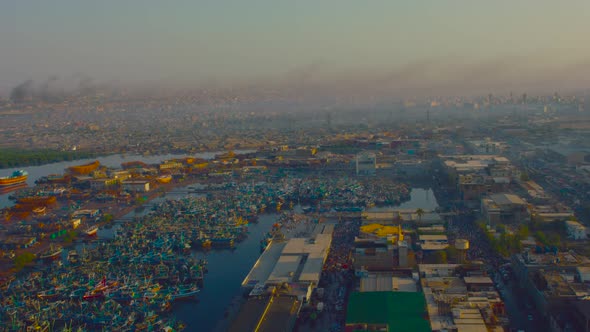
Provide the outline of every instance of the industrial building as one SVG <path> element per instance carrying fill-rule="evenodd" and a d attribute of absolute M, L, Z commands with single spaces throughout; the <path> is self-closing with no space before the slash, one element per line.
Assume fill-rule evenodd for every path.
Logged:
<path fill-rule="evenodd" d="M 535 309 L 546 318 L 550 325 L 552 330 L 563 330 L 573 324 L 574 331 L 590 331 L 587 324 L 590 317 L 590 307 L 584 304 L 590 296 L 590 287 L 588 283 L 590 279 L 590 259 L 572 251 L 560 253 L 557 249 L 537 247 L 535 251 L 529 249 L 519 254 L 513 255 L 511 261 L 514 274 L 520 286 L 531 300 Z"/>
<path fill-rule="evenodd" d="M 507 190 L 509 184 L 515 180 L 519 174 L 515 167 L 511 165 L 507 158 L 495 155 L 454 155 L 450 156 L 442 156 L 443 163 L 443 167 L 452 185 L 456 187 L 463 201 L 467 203 L 478 203 L 482 196 L 492 193 L 502 192 Z"/>
<path fill-rule="evenodd" d="M 486 219 L 489 225 L 506 224 L 518 224 L 528 222 L 530 219 L 530 215 L 527 204 L 525 201 L 518 196 L 513 194 L 495 194 L 481 200 L 481 213 Z"/>
<path fill-rule="evenodd" d="M 334 224 L 317 224 L 308 237 L 295 237 L 281 241 L 273 240 L 259 258 L 247 276 L 242 283 L 242 287 L 248 295 L 248 299 L 241 309 L 228 331 L 291 331 L 302 305 L 310 300 L 313 291 L 318 285 L 331 244 Z"/>
<path fill-rule="evenodd" d="M 279 286 L 283 284 L 289 284 L 292 290 L 291 295 L 297 296 L 300 301 L 308 301 L 313 290 L 319 282 L 324 264 L 327 257 L 331 243 L 334 224 L 318 224 L 309 238 L 291 238 L 284 242 L 273 241 L 263 253 L 242 283 L 242 287 L 252 290 L 252 295 L 258 294 L 263 289 L 269 289 L 269 286 Z"/>

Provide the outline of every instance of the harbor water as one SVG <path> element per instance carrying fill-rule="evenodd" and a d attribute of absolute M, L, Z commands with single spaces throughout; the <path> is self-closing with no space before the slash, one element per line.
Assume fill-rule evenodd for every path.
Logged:
<path fill-rule="evenodd" d="M 408 210 L 416 209 L 420 208 L 426 211 L 434 210 L 439 206 L 435 196 L 433 190 L 429 188 L 412 188 L 410 192 L 410 199 L 397 205 L 391 206 L 385 206 L 373 207 L 367 210 L 373 212 L 388 210 L 393 208 L 397 209 Z"/>
<path fill-rule="evenodd" d="M 173 312 L 177 318 L 187 324 L 187 331 L 213 331 L 222 319 L 226 319 L 225 314 L 227 309 L 235 298 L 241 294 L 241 284 L 260 255 L 260 242 L 278 218 L 278 213 L 260 215 L 258 224 L 250 224 L 248 237 L 242 242 L 236 245 L 236 249 L 212 250 L 207 253 L 199 252 L 195 255 L 199 258 L 205 258 L 208 262 L 208 272 L 205 276 L 204 287 L 197 296 L 197 301 L 191 302 L 178 302 L 173 305 Z"/>
<path fill-rule="evenodd" d="M 207 251 L 193 250 L 193 255 L 198 259 L 206 259 L 208 263 L 208 271 L 204 279 L 204 286 L 194 300 L 178 301 L 173 304 L 172 311 L 174 317 L 187 325 L 186 331 L 213 331 L 221 320 L 226 319 L 225 314 L 227 309 L 235 298 L 241 294 L 241 284 L 260 255 L 260 242 L 271 227 L 278 220 L 279 214 L 275 213 L 264 213 L 258 217 L 258 222 L 249 224 L 249 235 L 244 241 L 240 242 L 232 249 L 215 249 Z M 128 220 L 146 215 L 153 205 L 166 199 L 178 199 L 188 196 L 201 196 L 198 194 L 190 193 L 184 188 L 180 188 L 169 193 L 163 197 L 159 197 L 144 205 L 145 209 L 131 212 L 122 218 Z M 111 229 L 101 229 L 98 234 L 100 238 L 107 239 L 112 238 L 114 233 L 122 226 L 115 221 L 116 225 Z"/>
<path fill-rule="evenodd" d="M 172 311 L 176 318 L 186 324 L 188 331 L 212 331 L 218 326 L 220 321 L 228 318 L 228 310 L 236 299 L 242 294 L 241 284 L 244 279 L 260 255 L 260 242 L 279 217 L 278 213 L 266 213 L 259 216 L 259 223 L 249 224 L 249 236 L 243 241 L 238 243 L 234 249 L 214 249 L 206 252 L 198 250 L 193 251 L 193 255 L 197 258 L 205 258 L 208 262 L 208 272 L 205 276 L 203 288 L 194 300 L 175 302 Z M 415 209 L 434 210 L 438 205 L 431 189 L 413 188 L 410 194 L 410 200 L 399 205 L 379 208 L 373 208 L 369 210 L 397 207 L 403 209 Z M 183 157 L 186 155 L 138 156 L 128 156 L 114 155 L 97 159 L 103 164 L 110 167 L 119 167 L 122 162 L 138 160 L 148 163 L 157 163 L 164 160 Z M 31 174 L 28 180 L 29 185 L 34 185 L 34 181 L 40 177 L 56 173 L 62 173 L 66 167 L 85 163 L 89 160 L 78 160 L 70 162 L 64 162 L 40 166 L 24 168 Z M 163 197 L 159 197 L 145 204 L 143 209 L 139 209 L 128 214 L 123 220 L 131 220 L 136 216 L 142 216 L 149 212 L 152 206 L 165 199 L 179 199 L 188 195 L 199 195 L 189 193 L 186 188 L 176 188 Z M 99 230 L 99 236 L 103 238 L 111 236 L 118 226 L 108 229 Z M 11 205 L 8 195 L 1 195 L 0 200 L 0 207 Z M 195 155 L 201 158 L 212 158 L 216 153 Z M 0 175 L 8 174 L 11 170 L 1 170 Z"/>

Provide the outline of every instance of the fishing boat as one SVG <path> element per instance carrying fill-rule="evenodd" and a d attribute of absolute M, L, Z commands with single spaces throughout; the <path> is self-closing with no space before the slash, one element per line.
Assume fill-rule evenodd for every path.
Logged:
<path fill-rule="evenodd" d="M 99 228 L 97 225 L 91 225 L 84 230 L 84 234 L 89 237 L 97 235 L 97 232 Z"/>
<path fill-rule="evenodd" d="M 17 183 L 17 184 L 5 186 L 0 186 L 0 194 L 5 194 L 21 189 L 27 188 L 27 184 L 25 183 Z"/>
<path fill-rule="evenodd" d="M 196 296 L 200 291 L 199 287 L 193 286 L 184 286 L 182 285 L 178 287 L 176 292 L 170 295 L 171 300 L 183 300 L 190 299 Z"/>
<path fill-rule="evenodd" d="M 5 187 L 25 183 L 28 177 L 28 172 L 27 172 L 23 170 L 17 170 L 12 173 L 12 175 L 4 177 L 0 177 L 0 187 Z"/>
<path fill-rule="evenodd" d="M 103 292 L 99 292 L 91 291 L 92 292 L 88 292 L 82 296 L 83 300 L 87 301 L 91 301 L 103 299 L 105 296 Z"/>
<path fill-rule="evenodd" d="M 234 239 L 230 237 L 218 237 L 210 239 L 212 247 L 230 248 L 234 248 Z"/>
<path fill-rule="evenodd" d="M 169 276 L 170 270 L 165 264 L 160 264 L 156 267 L 155 274 L 155 279 L 159 281 L 164 281 L 168 280 Z"/>
<path fill-rule="evenodd" d="M 76 250 L 69 250 L 67 259 L 71 264 L 75 264 L 79 262 L 79 256 Z"/>
<path fill-rule="evenodd" d="M 87 292 L 88 291 L 84 288 L 79 288 L 74 290 L 69 294 L 70 299 L 77 300 L 81 300 Z"/>
<path fill-rule="evenodd" d="M 65 183 L 69 182 L 72 178 L 68 175 L 60 174 L 50 174 L 46 176 L 39 179 L 34 182 L 38 184 L 45 183 Z"/>
<path fill-rule="evenodd" d="M 38 298 L 44 300 L 53 300 L 57 299 L 60 295 L 60 291 L 59 293 L 58 290 L 54 289 L 50 289 L 50 290 L 39 292 L 37 295 Z"/>
<path fill-rule="evenodd" d="M 50 248 L 39 256 L 40 259 L 47 260 L 47 259 L 52 260 L 58 259 L 63 251 L 63 248 L 60 246 L 50 246 Z"/>
<path fill-rule="evenodd" d="M 40 215 L 45 213 L 46 211 L 46 207 L 44 206 L 40 206 L 42 207 L 37 207 L 33 209 L 33 212 L 37 214 L 41 214 Z"/>

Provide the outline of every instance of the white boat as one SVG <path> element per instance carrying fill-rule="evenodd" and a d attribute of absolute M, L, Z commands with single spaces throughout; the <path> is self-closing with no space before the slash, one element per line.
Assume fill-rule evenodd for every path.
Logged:
<path fill-rule="evenodd" d="M 92 236 L 96 235 L 99 227 L 96 225 L 92 225 L 85 229 L 84 232 L 87 236 Z"/>

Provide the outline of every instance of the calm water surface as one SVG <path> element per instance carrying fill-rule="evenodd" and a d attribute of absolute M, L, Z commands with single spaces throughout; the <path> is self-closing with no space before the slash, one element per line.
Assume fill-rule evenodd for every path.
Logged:
<path fill-rule="evenodd" d="M 421 208 L 426 211 L 433 210 L 439 206 L 432 189 L 412 188 L 410 193 L 411 199 L 398 205 L 390 206 L 378 207 L 374 207 L 367 210 L 370 211 L 374 211 L 389 210 L 393 208 L 404 209 L 416 209 Z"/>

